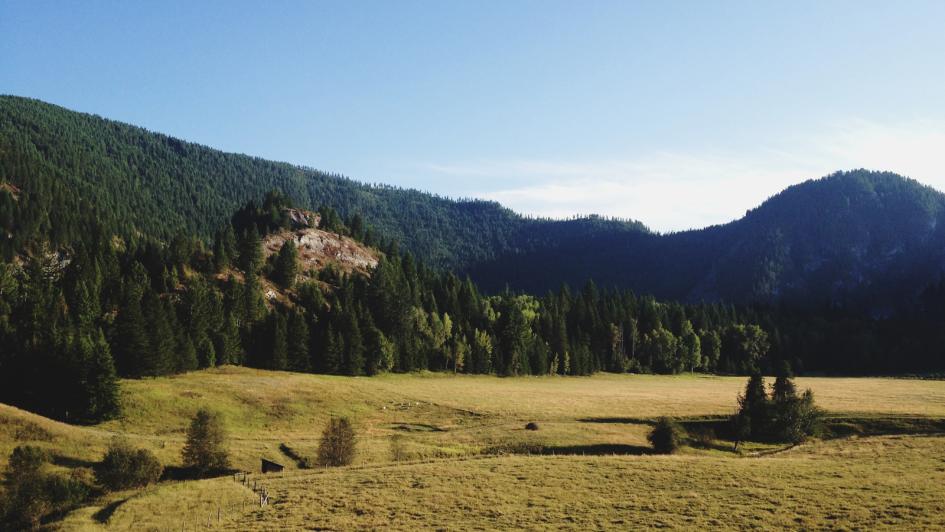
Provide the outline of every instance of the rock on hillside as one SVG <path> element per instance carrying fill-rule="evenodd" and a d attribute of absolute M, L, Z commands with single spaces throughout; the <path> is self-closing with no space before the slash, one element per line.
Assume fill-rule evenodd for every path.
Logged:
<path fill-rule="evenodd" d="M 299 271 L 304 274 L 312 270 L 318 271 L 330 264 L 347 273 L 356 271 L 367 274 L 378 265 L 379 252 L 348 237 L 316 228 L 320 221 L 316 213 L 290 208 L 290 214 L 294 227 L 269 234 L 263 238 L 263 247 L 266 258 L 278 252 L 286 241 L 293 239 L 298 250 L 300 265 Z"/>

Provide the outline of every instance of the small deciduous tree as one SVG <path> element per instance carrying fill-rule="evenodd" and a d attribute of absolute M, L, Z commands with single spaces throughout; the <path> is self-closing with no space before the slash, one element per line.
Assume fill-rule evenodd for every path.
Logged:
<path fill-rule="evenodd" d="M 201 474 L 205 474 L 227 468 L 229 464 L 228 452 L 226 448 L 226 434 L 220 414 L 201 407 L 194 416 L 187 432 L 187 440 L 182 452 L 184 466 L 192 468 Z"/>
<path fill-rule="evenodd" d="M 341 417 L 339 418 L 331 418 L 323 433 L 318 452 L 317 464 L 323 466 L 334 467 L 348 465 L 353 461 L 356 449 L 356 438 L 354 430 L 348 418 Z"/>

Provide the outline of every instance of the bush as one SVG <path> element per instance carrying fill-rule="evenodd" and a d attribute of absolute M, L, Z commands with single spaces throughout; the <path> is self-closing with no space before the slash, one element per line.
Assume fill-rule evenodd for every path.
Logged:
<path fill-rule="evenodd" d="M 815 405 L 812 392 L 808 390 L 800 397 L 794 395 L 783 398 L 774 402 L 772 408 L 773 413 L 771 437 L 777 441 L 795 443 L 799 443 L 820 431 L 823 415 L 822 411 Z"/>
<path fill-rule="evenodd" d="M 684 429 L 675 422 L 668 418 L 662 417 L 657 422 L 653 429 L 648 436 L 648 440 L 653 447 L 655 452 L 662 454 L 671 454 L 677 451 L 686 437 Z"/>
<path fill-rule="evenodd" d="M 390 457 L 392 461 L 404 461 L 409 459 L 409 455 L 404 442 L 404 437 L 399 434 L 393 434 L 390 439 Z"/>
<path fill-rule="evenodd" d="M 355 454 L 356 438 L 352 425 L 346 417 L 332 418 L 323 433 L 318 452 L 318 465 L 325 466 L 342 466 L 351 464 Z"/>
<path fill-rule="evenodd" d="M 144 486 L 157 481 L 163 472 L 163 467 L 153 453 L 145 449 L 134 449 L 126 440 L 116 439 L 112 443 L 100 463 L 96 464 L 94 471 L 96 480 L 100 485 L 109 490 L 120 490 Z"/>
<path fill-rule="evenodd" d="M 14 449 L 10 458 L 8 468 L 4 476 L 5 493 L 0 510 L 0 529 L 29 529 L 36 528 L 44 517 L 56 512 L 64 512 L 79 505 L 88 498 L 91 492 L 91 486 L 83 480 L 79 471 L 69 477 L 44 472 L 43 468 L 49 456 L 41 449 L 33 446 L 21 446 Z"/>
<path fill-rule="evenodd" d="M 184 466 L 192 468 L 201 474 L 222 470 L 229 467 L 228 453 L 225 446 L 226 435 L 220 414 L 204 409 L 199 409 L 195 415 L 188 430 L 186 444 L 182 451 Z"/>
<path fill-rule="evenodd" d="M 530 422 L 526 424 L 525 428 L 526 430 L 535 431 L 539 430 L 539 427 L 537 423 L 533 422 Z"/>

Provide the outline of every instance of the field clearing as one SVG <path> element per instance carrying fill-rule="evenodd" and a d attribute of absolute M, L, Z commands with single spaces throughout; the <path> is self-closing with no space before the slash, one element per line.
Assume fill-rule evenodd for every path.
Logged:
<path fill-rule="evenodd" d="M 263 457 L 295 467 L 278 448 L 283 442 L 304 456 L 313 454 L 322 429 L 332 415 L 349 416 L 355 423 L 361 440 L 357 464 L 389 461 L 391 435 L 401 434 L 412 459 L 477 454 L 485 448 L 525 442 L 561 446 L 612 443 L 644 445 L 646 428 L 638 421 L 662 415 L 692 417 L 730 415 L 746 380 L 742 377 L 630 375 L 600 374 L 589 377 L 528 377 L 506 378 L 435 373 L 397 374 L 358 378 L 276 372 L 229 366 L 163 378 L 122 381 L 123 417 L 94 427 L 77 427 L 58 423 L 0 404 L 0 466 L 4 465 L 14 445 L 29 442 L 48 447 L 69 463 L 97 461 L 113 435 L 122 434 L 140 446 L 152 449 L 165 464 L 178 464 L 188 420 L 199 407 L 206 406 L 221 412 L 229 430 L 234 467 L 254 471 Z M 909 415 L 945 417 L 945 381 L 884 378 L 814 378 L 797 378 L 799 389 L 812 388 L 820 405 L 830 412 L 860 415 Z M 538 422 L 543 430 L 534 433 L 521 430 L 528 421 Z M 622 423 L 589 423 L 581 421 L 618 421 Z"/>
<path fill-rule="evenodd" d="M 273 480 L 274 505 L 227 525 L 228 529 L 262 528 L 267 529 L 319 528 L 340 529 L 390 527 L 405 530 L 443 528 L 468 529 L 566 528 L 580 530 L 608 528 L 669 527 L 754 528 L 941 528 L 945 523 L 945 439 L 938 437 L 880 437 L 849 441 L 821 442 L 770 457 L 746 458 L 691 456 L 514 457 L 422 464 L 380 469 L 342 470 Z"/>
<path fill-rule="evenodd" d="M 810 443 L 782 453 L 756 458 L 696 455 L 660 456 L 512 456 L 367 466 L 293 473 L 266 479 L 274 504 L 265 508 L 232 505 L 240 498 L 240 486 L 228 478 L 160 486 L 117 507 L 106 528 L 151 530 L 204 528 L 208 519 L 213 529 L 235 530 L 370 529 L 604 529 L 675 528 L 748 529 L 933 529 L 945 527 L 945 438 L 938 436 L 886 436 Z M 63 523 L 66 529 L 97 530 L 79 511 Z M 230 510 L 217 519 L 213 504 L 217 499 L 228 502 Z"/>
<path fill-rule="evenodd" d="M 647 449 L 648 421 L 660 415 L 696 418 L 731 414 L 746 378 L 693 375 L 664 376 L 603 374 L 577 378 L 543 377 L 504 378 L 426 373 L 359 378 L 310 375 L 227 367 L 175 376 L 122 382 L 123 417 L 91 428 L 66 425 L 0 404 L 0 466 L 14 446 L 28 443 L 50 449 L 56 469 L 92 467 L 116 434 L 153 451 L 166 466 L 179 466 L 185 428 L 194 412 L 203 405 L 221 412 L 228 430 L 232 464 L 239 469 L 258 472 L 260 457 L 287 465 L 285 475 L 255 478 L 271 489 L 273 506 L 252 510 L 253 492 L 229 479 L 165 482 L 142 491 L 113 494 L 71 513 L 59 526 L 65 529 L 193 529 L 211 520 L 214 527 L 270 529 L 316 527 L 343 529 L 384 527 L 394 518 L 401 528 L 508 528 L 524 527 L 623 528 L 633 525 L 691 527 L 766 524 L 798 528 L 898 526 L 910 521 L 927 526 L 940 525 L 945 497 L 945 439 L 937 437 L 893 436 L 815 442 L 787 452 L 752 458 L 731 453 L 730 444 L 686 449 L 674 457 L 636 456 Z M 833 414 L 883 418 L 945 417 L 945 381 L 880 378 L 798 378 L 798 387 L 814 389 L 818 404 Z M 284 444 L 300 456 L 314 457 L 324 424 L 334 415 L 350 416 L 359 436 L 355 466 L 333 470 L 302 470 L 281 448 Z M 776 446 L 745 444 L 742 452 L 777 450 Z M 540 431 L 524 430 L 528 421 L 538 422 Z M 554 453 L 558 456 L 523 456 L 527 452 Z"/>

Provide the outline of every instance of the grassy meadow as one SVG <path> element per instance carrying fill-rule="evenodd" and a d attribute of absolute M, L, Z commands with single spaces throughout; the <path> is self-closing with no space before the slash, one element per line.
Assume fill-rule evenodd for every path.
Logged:
<path fill-rule="evenodd" d="M 221 412 L 227 426 L 233 467 L 258 473 L 260 457 L 285 464 L 286 473 L 249 477 L 270 489 L 272 505 L 260 509 L 251 490 L 229 478 L 194 481 L 165 481 L 144 490 L 110 494 L 50 526 L 70 530 L 223 528 L 227 529 L 368 528 L 631 528 L 640 526 L 838 528 L 945 527 L 945 438 L 932 434 L 894 434 L 813 441 L 792 449 L 756 444 L 744 445 L 734 454 L 730 443 L 714 440 L 669 457 L 646 455 L 649 420 L 662 415 L 696 419 L 730 415 L 746 379 L 696 375 L 665 376 L 600 374 L 590 377 L 537 377 L 505 378 L 440 374 L 395 374 L 369 378 L 322 376 L 226 367 L 181 375 L 122 382 L 123 416 L 95 427 L 69 426 L 0 404 L 0 467 L 14 446 L 28 443 L 48 448 L 58 469 L 90 468 L 116 434 L 153 451 L 166 466 L 178 466 L 188 420 L 199 407 L 207 406 Z M 812 388 L 819 405 L 835 417 L 882 420 L 886 428 L 905 420 L 939 421 L 945 417 L 945 381 L 880 378 L 797 378 L 799 388 Z M 352 467 L 303 470 L 287 453 L 314 458 L 322 429 L 331 416 L 350 416 L 358 432 L 358 455 Z M 539 423 L 537 432 L 523 429 L 526 422 Z"/>

